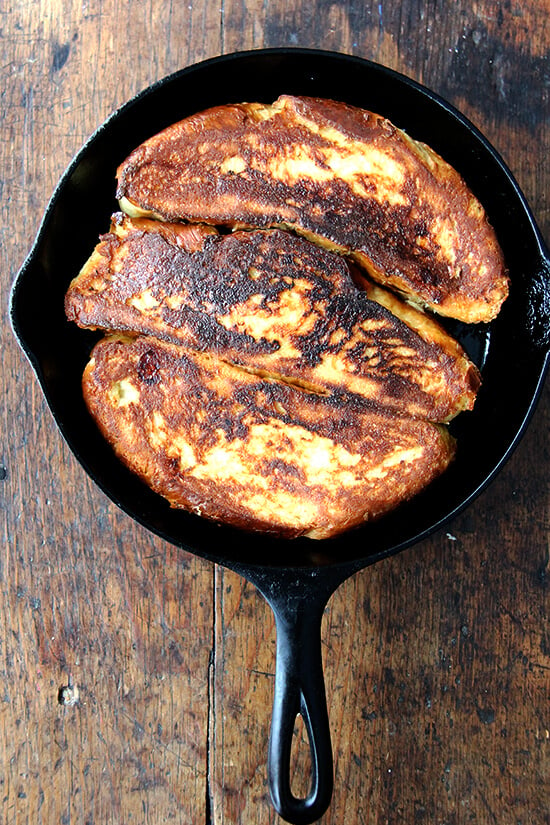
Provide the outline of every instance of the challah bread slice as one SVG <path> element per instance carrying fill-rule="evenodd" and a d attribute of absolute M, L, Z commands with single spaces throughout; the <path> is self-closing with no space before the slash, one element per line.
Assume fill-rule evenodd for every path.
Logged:
<path fill-rule="evenodd" d="M 194 353 L 147 336 L 136 337 L 108 336 L 96 345 L 83 376 L 84 398 L 94 419 L 120 459 L 170 504 L 226 524 L 285 537 L 328 538 L 381 515 L 422 490 L 446 468 L 454 453 L 454 442 L 444 427 L 354 403 L 352 399 L 320 396 L 292 386 L 249 373 L 203 353 Z"/>
<path fill-rule="evenodd" d="M 283 95 L 272 104 L 246 103 L 219 105 L 174 124 L 137 147 L 118 168 L 118 197 L 122 209 L 132 216 L 152 215 L 168 221 L 201 221 L 233 227 L 289 227 L 326 247 L 351 256 L 376 280 L 435 312 L 467 322 L 489 321 L 496 316 L 509 291 L 502 251 L 484 210 L 459 173 L 429 147 L 413 139 L 382 116 L 332 100 Z"/>
<path fill-rule="evenodd" d="M 206 351 L 224 360 L 308 388 L 320 394 L 353 394 L 398 413 L 442 422 L 473 406 L 480 379 L 478 372 L 461 347 L 435 321 L 376 285 L 357 286 L 346 260 L 303 239 L 281 230 L 237 231 L 229 235 L 216 235 L 208 227 L 176 225 L 143 219 L 118 216 L 66 293 L 66 315 L 81 326 L 148 334 L 196 350 Z"/>

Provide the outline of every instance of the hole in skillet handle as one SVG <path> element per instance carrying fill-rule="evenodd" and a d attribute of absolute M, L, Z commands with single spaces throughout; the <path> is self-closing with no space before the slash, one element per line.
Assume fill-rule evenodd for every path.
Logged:
<path fill-rule="evenodd" d="M 320 819 L 330 805 L 333 787 L 333 760 L 322 661 L 321 638 L 321 625 L 325 606 L 336 588 L 361 565 L 349 564 L 336 567 L 309 569 L 300 568 L 274 571 L 267 568 L 243 569 L 239 571 L 255 585 L 271 607 L 275 616 L 277 633 L 276 670 L 268 761 L 269 788 L 273 804 L 280 817 L 295 825 L 308 825 Z M 309 792 L 303 798 L 295 796 L 291 787 L 291 757 L 294 727 L 298 713 L 303 717 L 309 742 L 311 765 L 311 783 Z"/>

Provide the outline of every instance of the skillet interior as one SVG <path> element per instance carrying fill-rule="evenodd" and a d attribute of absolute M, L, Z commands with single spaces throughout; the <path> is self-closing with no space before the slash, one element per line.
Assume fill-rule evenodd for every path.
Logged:
<path fill-rule="evenodd" d="M 493 476 L 517 440 L 532 409 L 544 372 L 546 355 L 533 345 L 530 324 L 530 295 L 532 278 L 546 265 L 532 217 L 514 181 L 494 151 L 465 119 L 434 95 L 402 76 L 367 61 L 338 54 L 298 49 L 276 49 L 230 55 L 193 66 L 163 80 L 124 106 L 99 129 L 71 164 L 52 199 L 35 244 L 12 292 L 12 319 L 15 330 L 36 371 L 58 425 L 74 453 L 101 488 L 126 512 L 173 544 L 229 566 L 244 564 L 299 567 L 348 564 L 364 566 L 414 543 L 464 507 Z M 83 403 L 80 380 L 95 334 L 83 331 L 65 320 L 62 301 L 67 286 L 91 252 L 117 206 L 114 196 L 116 167 L 138 143 L 178 119 L 213 105 L 244 100 L 273 101 L 282 92 L 340 99 L 385 115 L 416 138 L 428 143 L 459 170 L 487 210 L 503 248 L 512 280 L 511 295 L 494 323 L 471 328 L 456 322 L 444 322 L 482 368 L 484 381 L 473 413 L 464 413 L 451 425 L 460 442 L 456 462 L 439 481 L 393 515 L 332 540 L 318 542 L 307 540 L 282 541 L 212 524 L 196 516 L 172 509 L 119 463 L 99 434 Z"/>

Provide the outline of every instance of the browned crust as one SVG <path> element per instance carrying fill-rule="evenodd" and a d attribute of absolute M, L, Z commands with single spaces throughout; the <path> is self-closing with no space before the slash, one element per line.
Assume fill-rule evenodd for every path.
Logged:
<path fill-rule="evenodd" d="M 111 232 L 103 236 L 88 262 L 68 290 L 65 302 L 67 317 L 84 327 L 145 333 L 190 348 L 212 352 L 227 361 L 324 393 L 351 393 L 403 414 L 444 422 L 473 405 L 479 384 L 479 373 L 456 342 L 436 322 L 379 287 L 366 283 L 358 289 L 343 258 L 281 230 L 258 230 L 219 236 L 206 227 L 186 226 L 115 216 Z"/>
<path fill-rule="evenodd" d="M 231 226 L 289 226 L 324 245 L 351 255 L 378 281 L 441 314 L 471 322 L 488 321 L 497 314 L 508 293 L 508 281 L 499 244 L 483 208 L 458 173 L 429 147 L 416 141 L 381 116 L 334 101 L 282 96 L 271 106 L 247 102 L 216 107 L 176 123 L 138 147 L 118 169 L 118 195 L 124 208 L 137 214 L 150 213 L 169 221 L 182 219 Z"/>
<path fill-rule="evenodd" d="M 173 506 L 183 508 L 215 520 L 251 530 L 258 530 L 289 538 L 304 534 L 312 538 L 326 538 L 381 515 L 420 491 L 446 468 L 454 453 L 454 442 L 443 427 L 355 404 L 351 399 L 323 398 L 279 382 L 262 379 L 200 353 L 192 353 L 147 337 L 129 338 L 112 336 L 97 343 L 83 377 L 84 398 L 104 435 L 122 461 Z"/>

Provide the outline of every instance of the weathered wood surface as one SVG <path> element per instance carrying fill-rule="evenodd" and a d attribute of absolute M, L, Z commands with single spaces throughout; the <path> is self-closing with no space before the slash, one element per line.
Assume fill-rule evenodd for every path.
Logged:
<path fill-rule="evenodd" d="M 273 683 L 275 634 L 272 614 L 253 588 L 231 573 L 175 550 L 130 521 L 95 488 L 62 442 L 30 370 L 10 333 L 7 304 L 10 285 L 30 246 L 49 196 L 74 152 L 113 109 L 155 79 L 198 60 L 237 49 L 289 45 L 329 48 L 374 59 L 424 82 L 456 104 L 487 134 L 516 174 L 547 240 L 550 236 L 549 0 L 425 1 L 270 2 L 122 0 L 4 0 L 0 6 L 1 91 L 2 113 L 0 124 L 2 344 L 2 433 L 0 478 L 3 551 L 0 556 L 0 824 L 117 825 L 175 823 L 276 823 L 266 786 L 266 750 Z M 550 784 L 548 585 L 548 388 L 525 438 L 495 484 L 445 532 L 352 578 L 338 590 L 327 608 L 323 630 L 327 689 L 335 758 L 335 793 L 323 825 L 402 823 L 499 823 L 548 823 Z M 295 781 L 303 786 L 304 760 L 298 756 Z"/>

